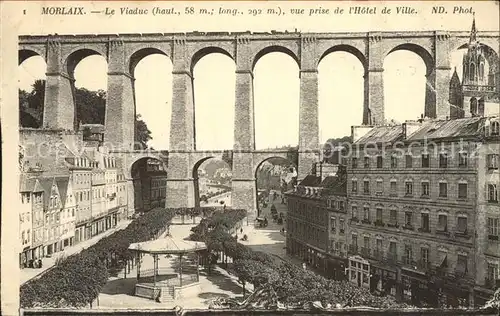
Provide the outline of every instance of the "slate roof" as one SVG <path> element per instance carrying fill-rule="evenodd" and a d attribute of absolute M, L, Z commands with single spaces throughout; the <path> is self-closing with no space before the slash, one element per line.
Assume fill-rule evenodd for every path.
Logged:
<path fill-rule="evenodd" d="M 43 178 L 39 178 L 39 180 L 40 184 L 43 189 L 43 199 L 44 209 L 48 209 L 51 194 L 52 188 L 53 182 L 54 184 L 55 178 L 53 177 L 47 177 Z"/>
<path fill-rule="evenodd" d="M 61 202 L 63 208 L 65 205 L 67 195 L 67 191 L 69 183 L 69 176 L 67 177 L 59 177 L 55 179 L 59 191 L 60 197 Z"/>
<path fill-rule="evenodd" d="M 307 175 L 299 184 L 299 186 L 318 187 L 321 183 L 321 177 L 320 177 L 313 175 Z"/>
<path fill-rule="evenodd" d="M 399 125 L 379 126 L 373 128 L 366 134 L 356 141 L 355 144 L 378 143 L 394 142 L 402 139 L 403 133 L 402 125 L 400 123 Z"/>
<path fill-rule="evenodd" d="M 347 181 L 344 179 L 340 178 L 336 176 L 327 176 L 322 182 L 320 185 L 324 190 L 322 195 L 326 195 L 325 196 L 334 194 L 339 195 L 346 195 L 347 193 Z"/>
<path fill-rule="evenodd" d="M 415 140 L 432 139 L 456 137 L 463 137 L 478 136 L 482 135 L 482 130 L 488 117 L 468 117 L 470 118 L 465 118 L 450 120 L 435 120 L 423 122 L 421 127 L 406 139 L 410 141 Z"/>

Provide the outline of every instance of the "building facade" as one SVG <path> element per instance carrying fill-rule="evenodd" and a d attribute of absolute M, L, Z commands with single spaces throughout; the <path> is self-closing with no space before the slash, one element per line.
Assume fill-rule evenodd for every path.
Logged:
<path fill-rule="evenodd" d="M 76 211 L 77 207 L 75 198 L 70 177 L 61 178 L 57 180 L 57 184 L 60 189 L 62 205 L 63 207 L 61 212 L 60 221 L 61 221 L 60 230 L 61 230 L 59 238 L 59 249 L 61 250 L 74 244 L 75 230 Z"/>
<path fill-rule="evenodd" d="M 112 158 L 100 149 L 97 142 L 84 143 L 79 134 L 58 131 L 25 129 L 20 132 L 21 153 L 20 158 L 21 173 L 20 182 L 20 210 L 19 227 L 21 239 L 19 253 L 20 267 L 32 267 L 33 261 L 53 254 L 116 226 L 118 222 L 128 217 L 127 183 L 123 173 L 118 167 L 117 158 Z"/>
<path fill-rule="evenodd" d="M 416 305 L 426 303 L 432 305 L 470 306 L 475 300 L 475 288 L 483 286 L 487 269 L 494 270 L 494 263 L 490 265 L 485 261 L 478 262 L 478 254 L 489 244 L 484 237 L 482 244 L 478 244 L 479 237 L 487 231 L 486 219 L 479 218 L 499 212 L 494 203 L 484 203 L 488 188 L 493 188 L 498 181 L 498 174 L 484 166 L 486 159 L 495 159 L 486 155 L 486 151 L 497 149 L 494 144 L 496 136 L 485 134 L 485 126 L 496 126 L 499 117 L 471 117 L 455 120 L 408 122 L 401 125 L 370 127 L 353 127 L 353 149 L 348 167 L 348 208 L 351 217 L 348 236 L 350 265 L 358 267 L 365 264 L 368 269 L 367 278 L 360 281 L 353 275 L 365 269 L 350 269 L 350 280 L 378 292 L 394 295 L 398 298 Z M 485 178 L 491 186 L 483 185 Z M 491 272 L 491 278 L 496 277 L 495 272 Z M 492 225 L 496 222 L 490 217 Z M 489 141 L 484 141 L 486 135 Z M 493 257 L 487 256 L 494 262 Z"/>
<path fill-rule="evenodd" d="M 344 279 L 346 260 L 346 245 L 345 241 L 346 231 L 346 208 L 347 204 L 345 168 L 341 167 L 335 176 L 328 175 L 323 177 L 321 173 L 308 176 L 298 184 L 296 188 L 286 193 L 287 199 L 287 229 L 286 233 L 287 243 L 287 253 L 302 260 L 306 263 L 326 276 L 339 280 Z"/>

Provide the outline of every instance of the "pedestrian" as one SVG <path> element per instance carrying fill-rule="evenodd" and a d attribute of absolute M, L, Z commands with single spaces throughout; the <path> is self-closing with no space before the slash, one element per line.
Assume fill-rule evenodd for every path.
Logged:
<path fill-rule="evenodd" d="M 240 232 L 241 233 L 243 233 L 243 229 L 241 227 Z"/>

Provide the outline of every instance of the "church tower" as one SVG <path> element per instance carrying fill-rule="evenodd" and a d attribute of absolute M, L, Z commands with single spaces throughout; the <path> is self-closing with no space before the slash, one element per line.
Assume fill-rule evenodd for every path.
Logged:
<path fill-rule="evenodd" d="M 477 31 L 475 21 L 475 17 L 473 17 L 472 25 L 467 52 L 463 57 L 463 78 L 461 88 L 463 114 L 465 117 L 476 116 L 485 116 L 485 102 L 487 102 L 495 96 L 496 92 L 494 80 L 494 71 L 489 67 L 486 47 L 477 40 Z M 453 78 L 449 85 L 455 84 Z"/>
<path fill-rule="evenodd" d="M 459 118 L 463 118 L 464 116 L 463 102 L 462 85 L 457 72 L 456 68 L 455 66 L 454 72 L 452 76 L 450 81 L 449 94 L 450 112 L 450 116 L 452 119 Z"/>

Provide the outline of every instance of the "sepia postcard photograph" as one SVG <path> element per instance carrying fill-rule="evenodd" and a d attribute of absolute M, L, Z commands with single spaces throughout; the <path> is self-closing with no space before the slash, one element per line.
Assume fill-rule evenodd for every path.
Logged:
<path fill-rule="evenodd" d="M 0 109 L 2 148 L 1 249 L 1 315 L 51 316 L 94 315 L 307 315 L 500 316 L 500 1 L 13 1 L 0 1 Z"/>

